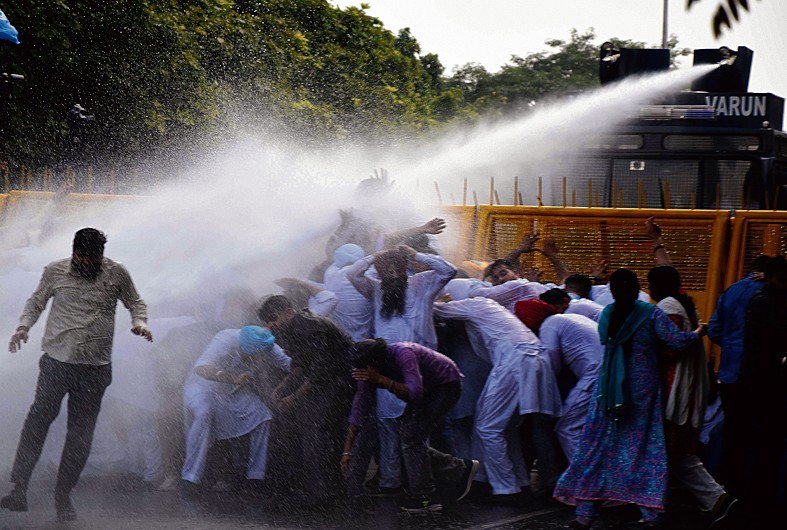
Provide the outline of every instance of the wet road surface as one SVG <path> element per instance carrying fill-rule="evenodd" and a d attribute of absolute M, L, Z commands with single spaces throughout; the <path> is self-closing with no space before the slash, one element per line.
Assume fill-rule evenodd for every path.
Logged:
<path fill-rule="evenodd" d="M 17 513 L 0 510 L 0 530 L 23 529 L 78 529 L 82 530 L 171 529 L 198 530 L 248 528 L 273 529 L 342 529 L 407 530 L 414 529 L 458 530 L 462 529 L 507 530 L 519 529 L 548 530 L 566 527 L 573 518 L 573 509 L 550 500 L 540 501 L 532 500 L 520 506 L 497 506 L 471 499 L 460 503 L 444 513 L 411 515 L 400 513 L 396 499 L 373 499 L 364 507 L 326 507 L 312 510 L 270 498 L 257 498 L 230 492 L 207 492 L 195 497 L 178 491 L 161 492 L 145 488 L 140 481 L 92 477 L 82 480 L 73 493 L 72 498 L 78 514 L 77 522 L 56 523 L 52 494 L 53 484 L 47 481 L 33 482 L 29 492 L 29 512 Z M 700 514 L 691 504 L 676 507 L 667 528 L 686 530 L 708 527 L 707 515 Z M 620 528 L 624 522 L 638 519 L 637 511 L 629 506 L 608 511 L 606 517 L 609 528 Z"/>

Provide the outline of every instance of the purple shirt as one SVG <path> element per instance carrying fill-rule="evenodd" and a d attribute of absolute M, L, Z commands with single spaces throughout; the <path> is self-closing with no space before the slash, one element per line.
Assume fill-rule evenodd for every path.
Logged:
<path fill-rule="evenodd" d="M 389 362 L 382 374 L 396 382 L 403 383 L 407 386 L 410 396 L 409 403 L 416 404 L 422 401 L 426 392 L 436 386 L 462 380 L 464 377 L 454 361 L 442 354 L 419 344 L 411 342 L 399 342 L 387 344 Z M 371 398 L 374 394 L 375 387 L 367 382 L 358 382 L 349 421 L 353 425 L 359 426 L 363 424 L 363 416 L 367 413 L 372 402 Z"/>

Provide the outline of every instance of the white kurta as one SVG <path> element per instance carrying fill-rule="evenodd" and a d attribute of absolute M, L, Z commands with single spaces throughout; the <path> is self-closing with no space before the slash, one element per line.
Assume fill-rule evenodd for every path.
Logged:
<path fill-rule="evenodd" d="M 479 282 L 473 283 L 469 286 L 468 293 L 468 297 L 482 297 L 489 298 L 497 302 L 513 313 L 517 301 L 524 300 L 537 299 L 543 293 L 549 290 L 549 286 L 536 282 L 532 282 L 525 279 L 516 279 L 495 286 L 485 282 Z"/>
<path fill-rule="evenodd" d="M 591 287 L 590 298 L 593 301 L 605 307 L 615 301 L 612 295 L 608 284 L 604 285 L 595 285 Z M 644 291 L 640 291 L 638 297 L 639 300 L 649 303 L 651 302 L 649 294 Z"/>
<path fill-rule="evenodd" d="M 349 334 L 354 341 L 358 341 L 373 338 L 373 306 L 370 300 L 363 296 L 352 284 L 347 277 L 349 266 L 340 268 L 332 264 L 326 271 L 324 277 L 324 288 L 336 294 L 337 304 L 330 318 Z"/>
<path fill-rule="evenodd" d="M 584 316 L 592 320 L 597 323 L 603 310 L 604 306 L 589 299 L 580 298 L 578 299 L 572 299 L 569 304 L 568 308 L 566 309 L 565 314 L 575 314 Z"/>
<path fill-rule="evenodd" d="M 488 298 L 478 297 L 435 304 L 435 313 L 439 318 L 464 320 L 469 338 L 477 354 L 493 365 L 477 405 L 475 422 L 476 444 L 485 474 L 495 494 L 509 494 L 518 492 L 522 486 L 530 484 L 515 427 L 518 423 L 513 418 L 530 413 L 542 413 L 554 416 L 560 415 L 561 401 L 555 377 L 538 338 L 520 320 L 498 303 Z"/>
<path fill-rule="evenodd" d="M 585 420 L 602 359 L 604 348 L 600 342 L 597 323 L 582 315 L 558 314 L 546 318 L 540 327 L 540 339 L 549 356 L 556 375 L 564 367 L 570 370 L 578 380 L 576 384 L 569 393 L 563 405 L 563 415 L 556 424 L 556 432 L 567 459 L 571 460 Z"/>
<path fill-rule="evenodd" d="M 197 375 L 193 368 L 209 365 L 231 374 L 237 374 L 250 371 L 240 350 L 240 329 L 227 329 L 219 332 L 197 360 L 184 385 L 184 400 L 186 437 L 186 455 L 180 478 L 195 483 L 199 483 L 206 466 L 209 449 L 215 439 L 225 439 L 250 434 L 249 449 L 246 477 L 250 479 L 262 480 L 265 476 L 270 421 L 272 417 L 271 412 L 263 402 L 250 388 L 209 380 Z M 272 364 L 288 372 L 292 361 L 277 344 L 273 348 L 269 352 L 257 354 L 268 356 Z"/>
<path fill-rule="evenodd" d="M 209 394 L 214 419 L 215 438 L 219 440 L 238 437 L 248 433 L 262 422 L 272 418 L 271 412 L 261 399 L 249 388 L 245 386 L 239 388 L 231 384 L 208 380 L 200 376 L 192 369 L 185 383 L 183 396 L 185 408 L 199 400 L 200 395 Z M 228 373 L 238 374 L 249 371 L 248 366 L 244 363 L 239 341 L 240 329 L 227 329 L 218 333 L 195 363 L 194 368 L 207 365 L 213 366 Z M 288 371 L 291 360 L 277 344 L 273 348 L 268 354 L 279 368 Z"/>

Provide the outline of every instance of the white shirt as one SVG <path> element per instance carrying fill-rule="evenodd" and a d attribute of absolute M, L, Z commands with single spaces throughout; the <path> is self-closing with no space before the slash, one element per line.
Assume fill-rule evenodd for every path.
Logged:
<path fill-rule="evenodd" d="M 612 295 L 608 284 L 604 285 L 595 285 L 591 287 L 590 298 L 593 301 L 605 307 L 615 301 Z M 640 290 L 638 299 L 645 302 L 650 303 L 650 297 L 647 292 Z"/>
<path fill-rule="evenodd" d="M 587 317 L 580 315 L 556 314 L 546 318 L 540 327 L 540 339 L 550 358 L 552 367 L 557 374 L 563 366 L 567 367 L 579 380 L 588 375 L 596 372 L 602 360 L 604 348 L 600 341 L 597 324 Z"/>
<path fill-rule="evenodd" d="M 358 291 L 372 301 L 374 308 L 374 335 L 390 342 L 415 342 L 433 349 L 437 348 L 437 339 L 434 327 L 432 306 L 437 296 L 456 273 L 456 268 L 439 256 L 428 254 L 417 253 L 415 260 L 432 269 L 409 276 L 403 314 L 388 318 L 382 317 L 382 292 L 380 280 L 364 274 L 372 262 L 371 255 L 350 266 L 347 276 Z"/>
<path fill-rule="evenodd" d="M 537 282 L 532 282 L 525 279 L 512 280 L 495 286 L 485 282 L 473 283 L 469 286 L 468 297 L 484 297 L 489 298 L 497 302 L 514 314 L 516 302 L 522 300 L 538 299 L 541 294 L 549 290 L 549 287 Z"/>
<path fill-rule="evenodd" d="M 584 316 L 591 319 L 597 323 L 604 308 L 602 305 L 589 299 L 580 298 L 578 299 L 572 299 L 569 304 L 569 305 L 564 314 L 575 314 Z"/>
<path fill-rule="evenodd" d="M 502 393 L 518 401 L 520 415 L 539 412 L 557 417 L 561 412 L 561 398 L 554 374 L 549 365 L 550 361 L 538 337 L 514 315 L 495 301 L 482 297 L 478 297 L 444 303 L 435 303 L 435 315 L 441 318 L 465 320 L 468 337 L 476 353 L 493 365 L 483 392 L 499 393 L 504 389 L 511 389 Z"/>
<path fill-rule="evenodd" d="M 332 264 L 326 271 L 324 277 L 324 285 L 327 290 L 336 294 L 337 304 L 330 318 L 334 321 L 351 336 L 354 341 L 358 341 L 373 338 L 373 304 L 355 288 L 347 277 L 350 265 L 340 268 Z"/>

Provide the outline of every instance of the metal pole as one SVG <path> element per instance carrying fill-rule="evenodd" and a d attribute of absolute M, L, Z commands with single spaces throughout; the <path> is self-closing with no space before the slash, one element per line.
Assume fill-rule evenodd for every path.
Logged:
<path fill-rule="evenodd" d="M 668 29 L 668 12 L 669 0 L 663 0 L 663 19 L 662 42 L 662 48 L 668 48 L 668 40 L 669 36 Z"/>

